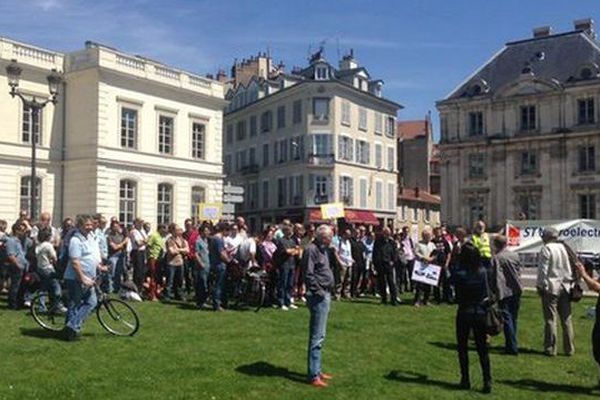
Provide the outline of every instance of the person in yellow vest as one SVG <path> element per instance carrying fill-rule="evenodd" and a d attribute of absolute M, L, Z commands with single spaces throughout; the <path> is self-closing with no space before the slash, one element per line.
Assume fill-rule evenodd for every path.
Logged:
<path fill-rule="evenodd" d="M 471 241 L 475 248 L 479 251 L 482 263 L 486 269 L 490 269 L 491 265 L 492 252 L 491 248 L 490 237 L 486 230 L 486 226 L 484 222 L 480 220 L 475 224 L 473 229 L 473 233 L 471 237 Z"/>

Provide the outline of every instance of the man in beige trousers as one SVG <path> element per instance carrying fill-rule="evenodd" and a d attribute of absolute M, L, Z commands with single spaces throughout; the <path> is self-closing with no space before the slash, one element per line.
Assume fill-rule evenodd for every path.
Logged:
<path fill-rule="evenodd" d="M 549 356 L 555 356 L 557 352 L 556 346 L 557 338 L 557 313 L 560 318 L 563 332 L 563 341 L 564 351 L 567 356 L 572 356 L 574 352 L 574 333 L 572 324 L 571 307 L 569 296 L 573 278 L 573 274 L 570 267 L 568 255 L 564 245 L 558 242 L 558 231 L 553 228 L 545 228 L 542 234 L 543 246 L 538 255 L 537 290 L 542 299 L 543 314 L 545 322 L 544 345 L 545 354 Z"/>

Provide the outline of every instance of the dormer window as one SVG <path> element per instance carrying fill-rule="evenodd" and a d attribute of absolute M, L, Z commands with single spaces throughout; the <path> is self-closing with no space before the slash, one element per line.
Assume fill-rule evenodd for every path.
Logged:
<path fill-rule="evenodd" d="M 318 80 L 325 80 L 329 79 L 329 70 L 327 66 L 317 66 L 315 69 L 315 79 Z"/>

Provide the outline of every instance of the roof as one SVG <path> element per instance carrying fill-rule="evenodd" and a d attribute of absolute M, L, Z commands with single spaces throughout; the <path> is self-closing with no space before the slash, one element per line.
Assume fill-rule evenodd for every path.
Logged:
<path fill-rule="evenodd" d="M 445 100 L 467 97 L 473 95 L 471 89 L 475 84 L 481 84 L 481 94 L 493 94 L 506 85 L 518 81 L 523 75 L 525 68 L 529 68 L 532 76 L 537 79 L 562 84 L 579 79 L 579 70 L 584 66 L 591 66 L 597 69 L 600 64 L 600 44 L 588 34 L 583 31 L 575 31 L 506 43 L 505 47 L 501 50 L 450 94 Z"/>
<path fill-rule="evenodd" d="M 409 201 L 420 202 L 439 205 L 441 204 L 441 198 L 426 191 L 421 189 L 413 188 L 401 188 L 399 195 L 399 199 L 402 201 Z"/>
<path fill-rule="evenodd" d="M 398 138 L 405 140 L 415 139 L 415 138 L 427 135 L 427 120 L 412 120 L 408 121 L 397 121 L 397 130 Z"/>

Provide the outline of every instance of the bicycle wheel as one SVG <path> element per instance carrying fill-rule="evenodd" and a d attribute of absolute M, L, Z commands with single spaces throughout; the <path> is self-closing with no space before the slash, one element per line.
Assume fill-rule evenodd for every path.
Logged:
<path fill-rule="evenodd" d="M 266 295 L 266 289 L 265 285 L 262 281 L 259 286 L 259 292 L 257 296 L 257 303 L 255 308 L 255 312 L 257 312 L 261 309 L 264 304 Z"/>
<path fill-rule="evenodd" d="M 32 315 L 37 324 L 46 330 L 58 332 L 64 329 L 66 317 L 64 313 L 57 312 L 49 306 L 49 296 L 47 292 L 37 292 L 32 299 L 30 309 Z"/>
<path fill-rule="evenodd" d="M 110 333 L 117 336 L 132 336 L 139 330 L 139 319 L 137 314 L 131 306 L 125 302 L 117 299 L 107 299 L 100 303 L 96 311 L 97 317 L 99 322 L 104 329 Z"/>

